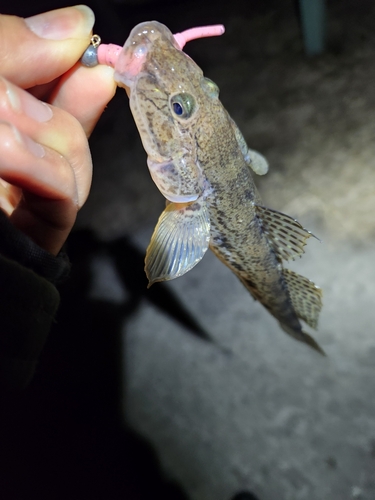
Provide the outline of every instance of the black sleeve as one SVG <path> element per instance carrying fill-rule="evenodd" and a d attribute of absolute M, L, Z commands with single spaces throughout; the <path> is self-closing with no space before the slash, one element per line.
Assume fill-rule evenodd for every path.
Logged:
<path fill-rule="evenodd" d="M 1 388 L 17 389 L 26 387 L 32 378 L 38 359 L 46 340 L 59 304 L 60 296 L 54 284 L 66 278 L 69 272 L 70 264 L 65 254 L 61 253 L 56 257 L 43 250 L 30 239 L 14 227 L 4 213 L 0 210 L 0 384 Z"/>

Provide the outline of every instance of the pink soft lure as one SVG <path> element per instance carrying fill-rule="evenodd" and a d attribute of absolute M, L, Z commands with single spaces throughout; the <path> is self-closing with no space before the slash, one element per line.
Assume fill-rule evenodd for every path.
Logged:
<path fill-rule="evenodd" d="M 222 25 L 213 25 L 209 26 L 199 27 L 189 29 L 173 35 L 175 40 L 180 48 L 182 50 L 186 43 L 193 40 L 201 38 L 222 35 L 225 31 L 225 27 Z M 122 49 L 121 46 L 114 44 L 101 44 L 98 48 L 97 55 L 99 64 L 103 64 L 115 67 L 119 54 Z"/>

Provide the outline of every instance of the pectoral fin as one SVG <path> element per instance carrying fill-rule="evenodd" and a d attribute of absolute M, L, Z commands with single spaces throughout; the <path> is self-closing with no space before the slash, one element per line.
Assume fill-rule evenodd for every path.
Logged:
<path fill-rule="evenodd" d="M 145 271 L 149 281 L 149 286 L 156 282 L 171 280 L 183 275 L 194 267 L 203 257 L 208 248 L 210 237 L 210 222 L 208 210 L 203 201 L 199 200 L 193 203 L 185 204 L 169 203 L 159 218 L 146 253 L 145 264 Z"/>
<path fill-rule="evenodd" d="M 246 162 L 255 173 L 259 175 L 264 175 L 268 172 L 269 166 L 268 162 L 267 161 L 263 155 L 254 150 L 248 149 L 247 153 L 244 157 Z"/>
<path fill-rule="evenodd" d="M 268 172 L 269 166 L 267 161 L 264 156 L 257 152 L 248 148 L 247 144 L 240 130 L 237 125 L 232 118 L 230 118 L 233 129 L 239 146 L 243 155 L 244 159 L 247 164 L 255 173 L 259 175 L 263 175 Z"/>
<path fill-rule="evenodd" d="M 303 247 L 306 245 L 306 241 L 309 237 L 314 236 L 311 232 L 302 227 L 298 221 L 287 215 L 271 209 L 256 205 L 257 214 L 261 222 L 264 233 L 266 234 L 273 249 L 280 258 L 285 260 L 294 259 L 304 253 Z"/>

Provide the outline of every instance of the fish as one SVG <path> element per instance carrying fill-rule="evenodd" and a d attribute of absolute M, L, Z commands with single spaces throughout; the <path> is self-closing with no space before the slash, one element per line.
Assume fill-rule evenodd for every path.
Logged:
<path fill-rule="evenodd" d="M 314 235 L 293 218 L 276 210 L 264 206 L 253 179 L 253 174 L 264 175 L 268 170 L 268 163 L 263 155 L 249 148 L 241 132 L 220 101 L 218 86 L 203 74 L 202 70 L 180 47 L 169 29 L 158 21 L 149 21 L 138 25 L 132 30 L 118 58 L 115 68 L 115 79 L 120 87 L 124 87 L 129 97 L 130 108 L 147 156 L 147 163 L 152 179 L 166 200 L 166 207 L 160 216 L 146 252 L 145 271 L 150 284 L 171 280 L 184 275 L 201 261 L 208 248 L 237 276 L 253 298 L 261 303 L 286 333 L 324 355 L 324 351 L 310 334 L 304 331 L 301 320 L 316 330 L 322 305 L 322 290 L 310 280 L 285 267 L 283 262 L 302 256 L 308 238 Z"/>

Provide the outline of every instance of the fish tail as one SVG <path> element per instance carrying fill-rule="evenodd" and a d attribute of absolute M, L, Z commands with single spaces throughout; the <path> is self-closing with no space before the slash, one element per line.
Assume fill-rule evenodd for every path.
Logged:
<path fill-rule="evenodd" d="M 303 331 L 299 320 L 303 320 L 311 327 L 316 329 L 319 315 L 322 305 L 322 293 L 321 289 L 308 279 L 288 269 L 283 268 L 282 273 L 288 290 L 289 300 L 284 305 L 283 315 L 280 310 L 276 310 L 267 303 L 262 295 L 251 281 L 240 276 L 239 277 L 254 299 L 262 303 L 265 308 L 279 321 L 280 326 L 284 331 L 295 339 L 308 345 L 321 354 L 325 356 L 326 354 L 316 341 L 307 333 Z M 286 313 L 289 309 L 289 314 Z"/>
<path fill-rule="evenodd" d="M 303 320 L 312 328 L 317 329 L 318 319 L 322 304 L 322 290 L 308 279 L 288 269 L 283 268 L 282 274 L 287 286 L 294 311 L 298 318 Z M 280 322 L 280 326 L 284 331 L 298 340 L 305 343 L 324 356 L 326 354 L 316 341 L 299 326 L 299 328 L 294 328 L 290 325 Z"/>
<path fill-rule="evenodd" d="M 316 341 L 309 334 L 305 332 L 301 329 L 300 331 L 297 331 L 288 326 L 284 324 L 280 323 L 280 326 L 284 331 L 295 339 L 308 345 L 323 356 L 326 356 L 326 353 L 324 351 Z"/>

